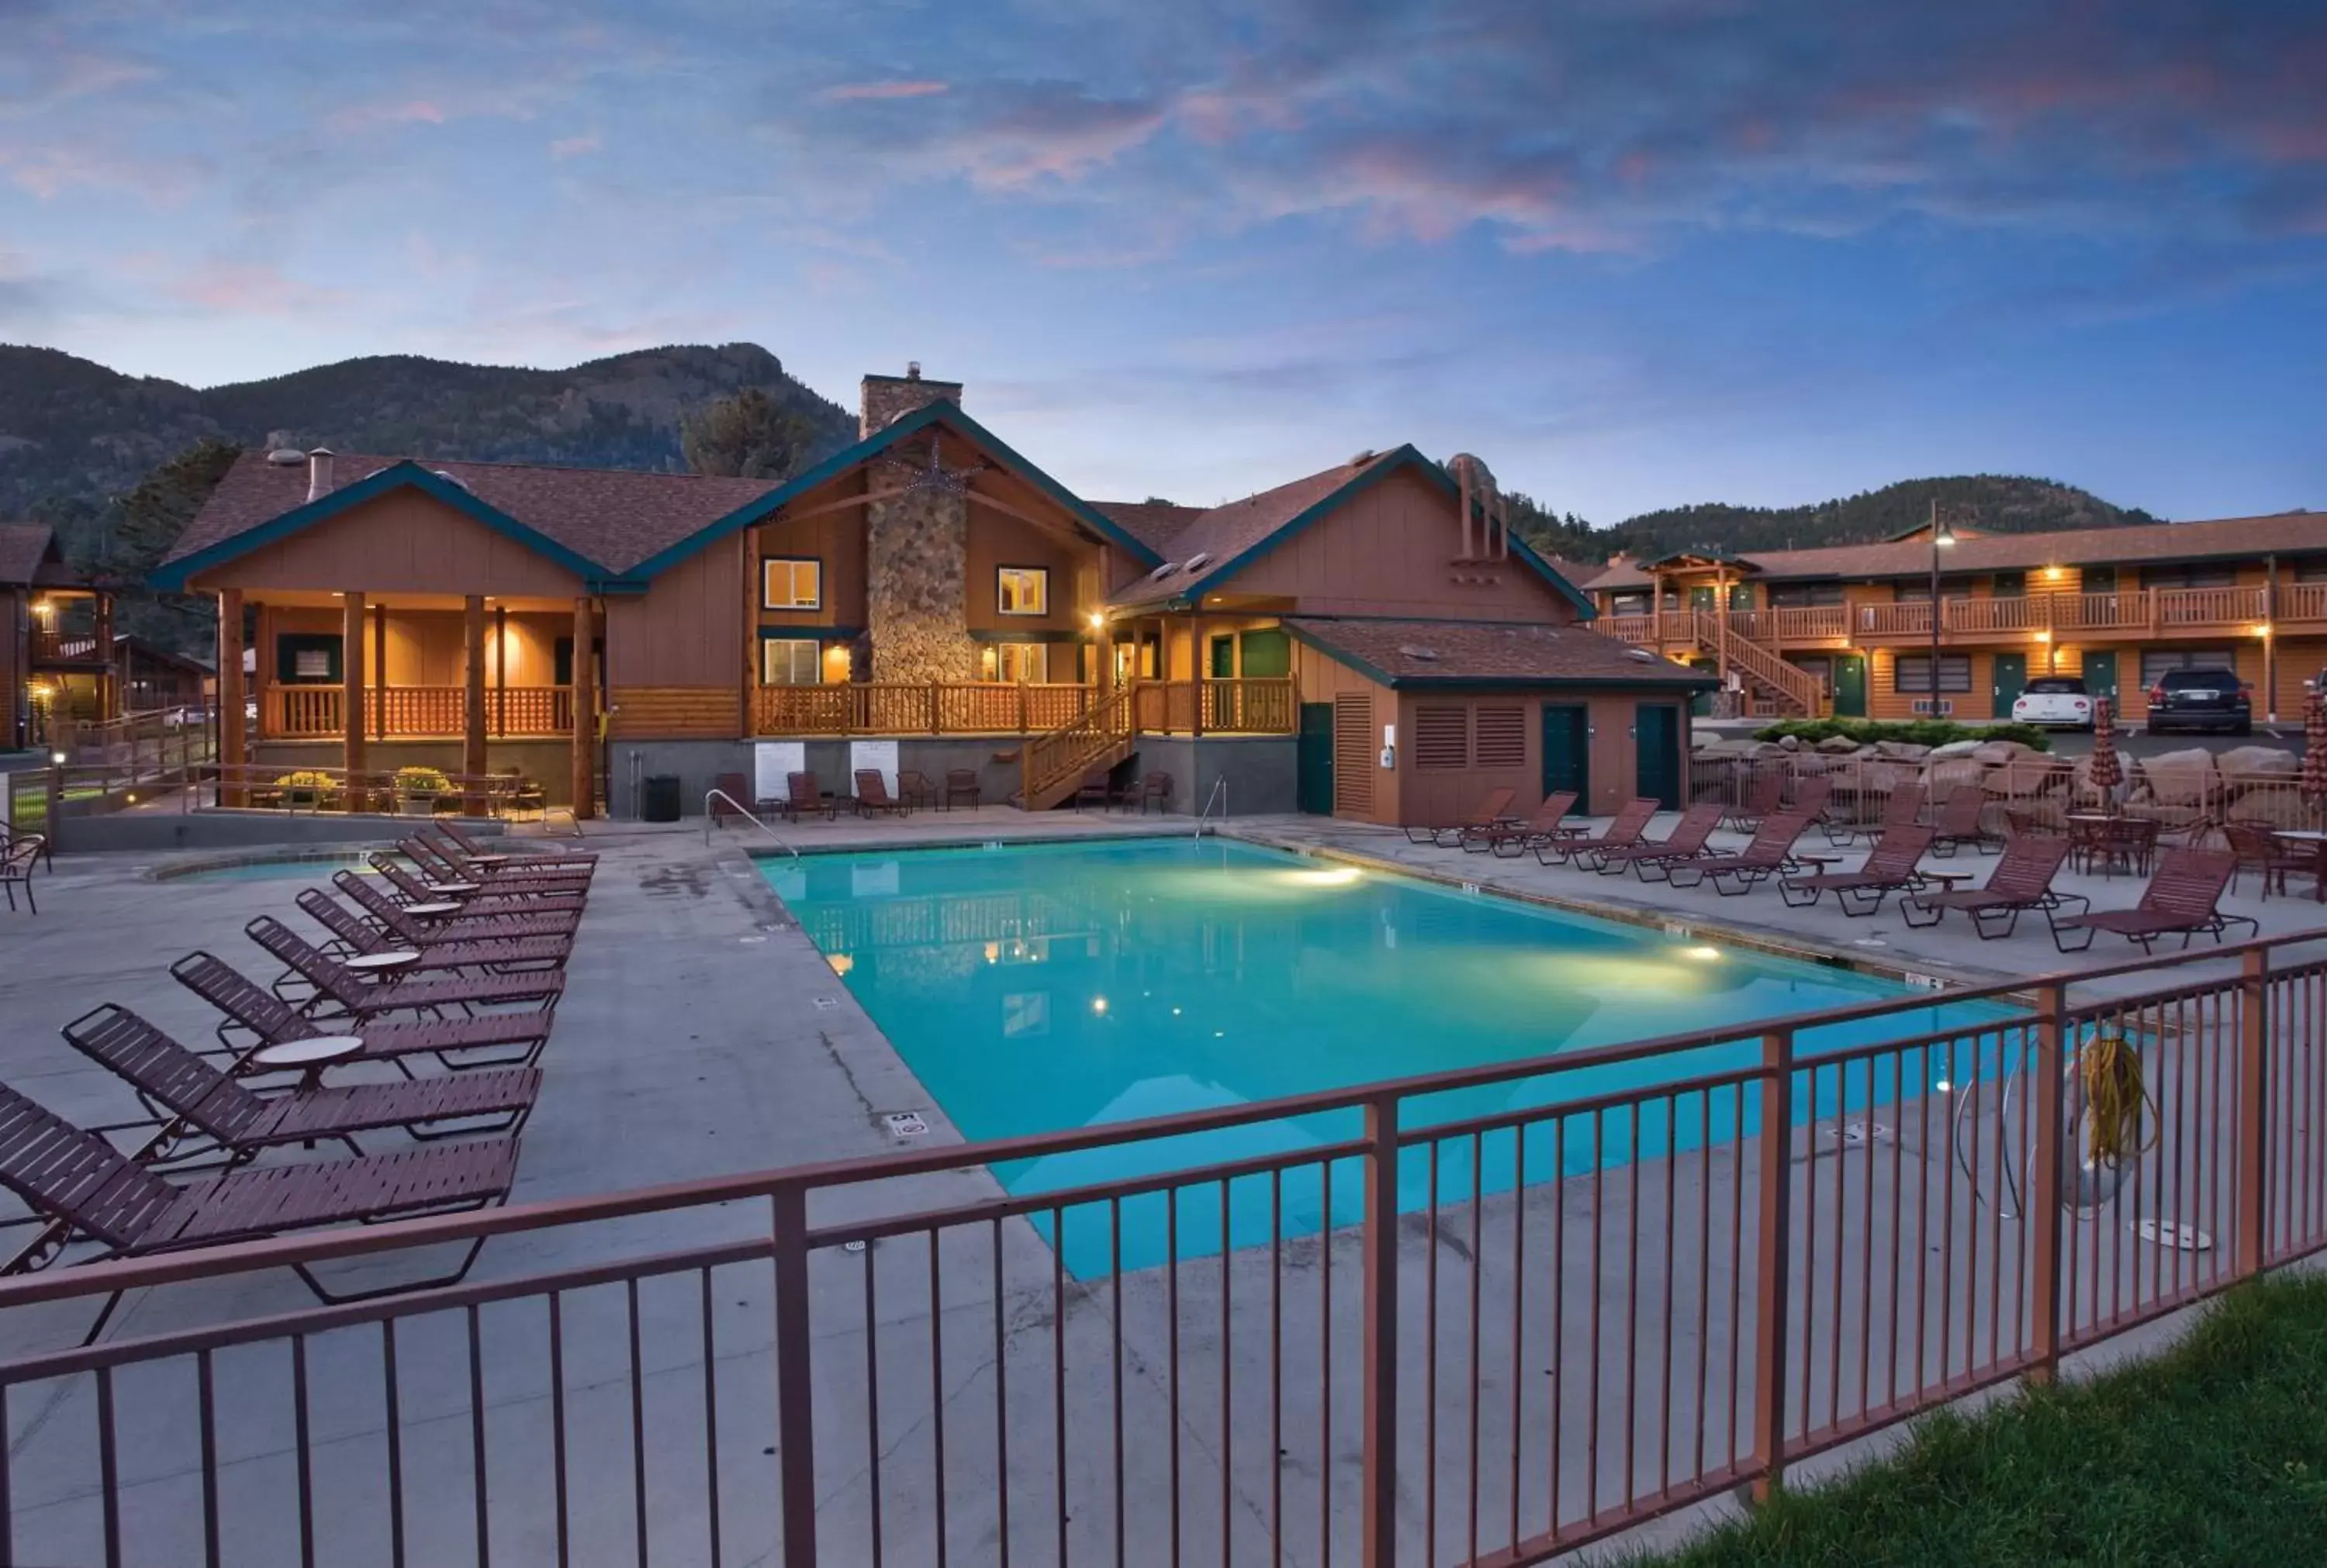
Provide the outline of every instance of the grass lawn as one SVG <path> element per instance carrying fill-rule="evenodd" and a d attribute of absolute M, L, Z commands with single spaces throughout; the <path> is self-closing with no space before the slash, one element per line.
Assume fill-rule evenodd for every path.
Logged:
<path fill-rule="evenodd" d="M 2240 1288 L 2216 1303 L 2190 1339 L 2168 1356 L 2088 1382 L 2036 1390 L 1968 1419 L 1940 1411 L 1919 1423 L 1906 1451 L 1826 1488 L 1787 1496 L 1675 1557 L 1641 1560 L 1687 1568 L 1805 1565 L 2248 1564 L 2283 1568 L 2327 1561 L 2327 1280 L 2279 1278 Z"/>

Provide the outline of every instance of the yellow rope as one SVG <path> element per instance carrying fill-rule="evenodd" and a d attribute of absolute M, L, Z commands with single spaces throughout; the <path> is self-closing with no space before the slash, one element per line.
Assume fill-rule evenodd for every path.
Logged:
<path fill-rule="evenodd" d="M 2145 1129 L 2144 1108 L 2155 1112 L 2147 1097 L 2139 1056 L 2120 1032 L 2113 1030 L 2098 1034 L 2079 1049 L 2078 1071 L 2087 1106 L 2089 1163 L 2116 1165 L 2147 1150 L 2154 1140 L 2154 1129 Z"/>

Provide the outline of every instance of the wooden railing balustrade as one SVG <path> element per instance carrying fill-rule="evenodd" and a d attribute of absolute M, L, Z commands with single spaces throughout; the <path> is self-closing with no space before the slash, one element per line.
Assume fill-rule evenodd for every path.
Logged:
<path fill-rule="evenodd" d="M 382 739 L 462 736 L 466 729 L 466 689 L 461 686 L 389 686 L 365 689 L 366 735 Z M 261 739 L 339 738 L 345 733 L 344 690 L 341 686 L 275 685 L 265 689 L 257 734 Z M 574 722 L 574 695 L 570 686 L 489 687 L 484 694 L 487 733 L 498 737 L 570 734 Z"/>

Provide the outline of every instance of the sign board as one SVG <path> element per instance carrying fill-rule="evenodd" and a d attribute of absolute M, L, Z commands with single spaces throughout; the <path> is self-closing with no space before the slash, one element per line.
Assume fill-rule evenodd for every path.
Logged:
<path fill-rule="evenodd" d="M 930 1129 L 923 1116 L 914 1111 L 886 1114 L 884 1120 L 892 1137 L 902 1139 L 925 1135 Z"/>
<path fill-rule="evenodd" d="M 754 746 L 754 801 L 785 799 L 789 797 L 788 778 L 789 773 L 805 770 L 805 746 L 802 742 L 757 742 Z"/>
<path fill-rule="evenodd" d="M 899 744 L 896 740 L 852 741 L 850 748 L 851 789 L 855 771 L 862 770 L 877 770 L 882 775 L 890 795 L 894 798 L 898 790 Z"/>

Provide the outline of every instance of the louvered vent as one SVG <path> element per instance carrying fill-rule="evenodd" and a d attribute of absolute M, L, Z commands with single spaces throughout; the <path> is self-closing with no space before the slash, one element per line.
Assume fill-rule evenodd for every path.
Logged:
<path fill-rule="evenodd" d="M 1525 761 L 1525 710 L 1518 706 L 1481 706 L 1475 710 L 1475 760 L 1478 767 L 1523 767 Z"/>
<path fill-rule="evenodd" d="M 1462 706 L 1425 706 L 1416 709 L 1414 759 L 1416 770 L 1460 770 L 1469 766 L 1469 711 Z"/>

